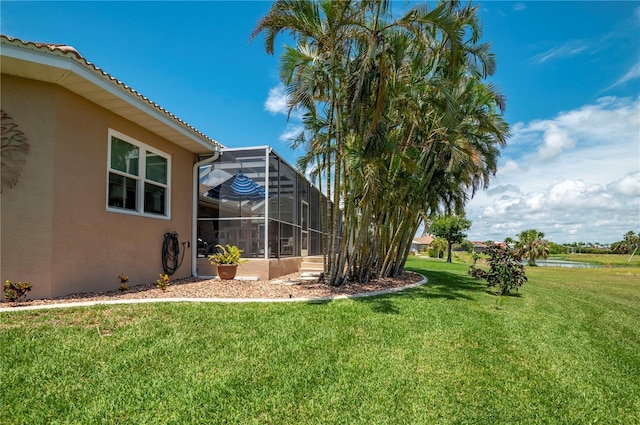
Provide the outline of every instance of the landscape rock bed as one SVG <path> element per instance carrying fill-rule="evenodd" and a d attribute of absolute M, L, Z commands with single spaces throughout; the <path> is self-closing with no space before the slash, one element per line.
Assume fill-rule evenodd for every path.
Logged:
<path fill-rule="evenodd" d="M 351 282 L 339 287 L 332 287 L 322 282 L 304 280 L 298 272 L 269 281 L 233 280 L 222 280 L 216 279 L 198 280 L 190 278 L 172 281 L 166 290 L 161 290 L 153 283 L 132 286 L 126 291 L 116 290 L 105 292 L 74 294 L 57 298 L 25 301 L 13 303 L 3 302 L 0 307 L 19 306 L 31 306 L 61 303 L 139 299 L 184 298 L 256 299 L 313 298 L 323 298 L 374 292 L 399 288 L 417 283 L 423 279 L 421 275 L 411 272 L 406 272 L 395 278 L 380 278 L 365 284 Z"/>

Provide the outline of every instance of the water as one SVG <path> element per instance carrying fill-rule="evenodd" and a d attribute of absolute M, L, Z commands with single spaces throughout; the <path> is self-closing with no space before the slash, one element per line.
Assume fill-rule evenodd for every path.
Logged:
<path fill-rule="evenodd" d="M 603 266 L 599 265 L 580 262 L 562 260 L 540 259 L 536 259 L 535 264 L 541 267 L 550 267 L 573 268 L 600 268 Z M 528 264 L 528 260 L 523 260 L 523 264 L 526 265 Z"/>

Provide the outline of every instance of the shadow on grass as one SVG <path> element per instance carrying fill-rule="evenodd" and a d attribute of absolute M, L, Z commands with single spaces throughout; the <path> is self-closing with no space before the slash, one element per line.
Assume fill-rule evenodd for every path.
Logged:
<path fill-rule="evenodd" d="M 363 297 L 351 298 L 355 301 L 360 302 L 371 302 L 373 311 L 378 313 L 395 314 L 399 314 L 400 310 L 394 305 L 393 301 L 394 295 L 397 296 L 397 294 L 387 294 L 368 297 Z M 320 306 L 329 304 L 336 301 L 332 299 L 324 300 L 311 300 L 306 302 L 307 305 Z"/>
<path fill-rule="evenodd" d="M 518 292 L 513 292 L 501 295 L 497 289 L 493 289 L 489 288 L 491 289 L 486 289 L 486 293 L 493 296 L 498 297 L 503 296 L 501 297 L 516 298 L 522 298 L 522 294 Z"/>
<path fill-rule="evenodd" d="M 426 276 L 428 280 L 423 286 L 406 290 L 401 292 L 369 297 L 358 298 L 354 298 L 354 301 L 369 304 L 374 312 L 389 314 L 401 314 L 400 309 L 395 301 L 407 299 L 443 299 L 455 301 L 456 300 L 474 300 L 473 294 L 487 292 L 486 283 L 461 274 L 444 271 L 436 271 L 416 269 L 414 271 Z"/>
<path fill-rule="evenodd" d="M 308 305 L 326 305 L 334 301 L 330 299 L 320 299 L 318 300 L 311 300 L 304 302 Z"/>
<path fill-rule="evenodd" d="M 394 302 L 394 297 L 390 295 L 382 295 L 382 296 L 367 298 L 357 298 L 356 300 L 360 302 L 364 301 L 366 302 L 370 302 L 372 311 L 376 313 L 391 314 L 400 314 L 400 310 Z"/>

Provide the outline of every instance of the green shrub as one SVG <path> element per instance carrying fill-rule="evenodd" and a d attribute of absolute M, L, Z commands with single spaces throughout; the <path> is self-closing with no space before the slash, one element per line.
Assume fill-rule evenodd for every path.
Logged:
<path fill-rule="evenodd" d="M 505 295 L 517 290 L 528 280 L 525 274 L 525 270 L 520 256 L 507 247 L 502 247 L 495 245 L 487 248 L 484 254 L 488 255 L 487 263 L 489 264 L 489 271 L 487 272 L 476 267 L 478 256 L 474 254 L 474 261 L 469 270 L 469 274 L 475 278 L 485 279 L 489 287 L 497 287 L 499 291 L 500 295 Z"/>
<path fill-rule="evenodd" d="M 128 276 L 124 274 L 120 274 L 118 277 L 120 280 L 119 291 L 123 292 L 128 290 L 129 288 L 128 284 L 126 283 L 129 281 L 129 277 Z"/>
<path fill-rule="evenodd" d="M 157 280 L 157 287 L 163 290 L 163 291 L 167 289 L 170 284 L 170 279 L 168 275 L 169 274 L 159 274 L 160 278 L 160 279 Z"/>
<path fill-rule="evenodd" d="M 31 282 L 21 282 L 13 283 L 9 280 L 7 280 L 4 285 L 4 295 L 6 299 L 10 302 L 14 302 L 26 296 L 27 292 L 31 291 L 32 287 Z"/>
<path fill-rule="evenodd" d="M 472 255 L 473 262 L 468 271 L 469 272 L 467 273 L 475 279 L 485 279 L 487 274 L 483 269 L 479 268 L 476 266 L 477 262 L 480 258 L 480 256 L 477 252 Z"/>
<path fill-rule="evenodd" d="M 226 247 L 219 244 L 215 246 L 220 250 L 220 251 L 209 256 L 209 260 L 212 265 L 224 264 L 228 264 L 232 265 L 239 264 L 246 262 L 247 260 L 241 259 L 241 255 L 243 251 L 234 245 L 226 245 Z"/>

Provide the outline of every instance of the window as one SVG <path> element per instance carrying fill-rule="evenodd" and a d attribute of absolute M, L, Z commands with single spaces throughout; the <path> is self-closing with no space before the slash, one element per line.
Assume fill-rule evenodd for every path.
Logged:
<path fill-rule="evenodd" d="M 170 185 L 170 156 L 153 148 L 110 129 L 109 134 L 107 208 L 110 211 L 169 218 Z"/>

